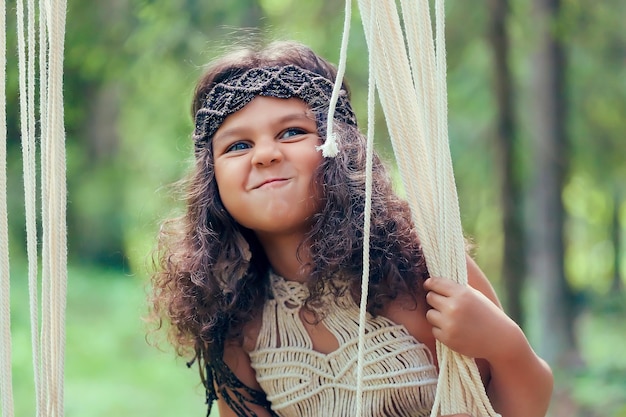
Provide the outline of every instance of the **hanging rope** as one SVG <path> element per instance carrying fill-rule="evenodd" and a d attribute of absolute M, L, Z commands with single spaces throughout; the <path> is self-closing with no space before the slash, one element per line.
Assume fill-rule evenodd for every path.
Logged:
<path fill-rule="evenodd" d="M 349 37 L 351 17 L 351 1 L 346 1 L 344 20 L 344 25 L 340 50 L 339 65 L 338 63 L 337 74 L 333 90 L 329 104 L 326 138 L 325 142 L 319 147 L 324 157 L 333 157 L 337 155 L 338 151 L 337 140 L 337 136 L 334 131 L 334 114 L 336 106 L 342 87 L 342 81 L 344 76 L 347 58 L 347 52 Z"/>
<path fill-rule="evenodd" d="M 371 70 L 373 64 L 372 59 L 372 55 L 368 55 L 368 100 L 367 123 L 367 137 L 365 177 L 365 191 L 366 195 L 364 211 L 363 264 L 359 321 L 359 332 L 357 366 L 356 416 L 362 416 L 363 382 L 363 369 L 365 361 L 365 327 L 367 308 L 367 302 L 369 291 L 369 275 L 370 264 L 369 260 L 370 242 L 372 180 L 375 124 L 375 95 L 376 89 L 374 73 Z M 372 19 L 367 22 L 363 22 L 364 25 L 368 24 L 371 30 Z"/>
<path fill-rule="evenodd" d="M 10 323 L 11 319 L 10 312 L 10 281 L 8 217 L 7 196 L 7 169 L 6 165 L 7 157 L 6 90 L 6 17 L 5 0 L 0 0 L 0 126 L 0 345 L 2 349 L 0 356 L 0 402 L 2 406 L 2 416 L 13 417 L 14 412 L 11 365 L 11 334 Z"/>
<path fill-rule="evenodd" d="M 16 6 L 18 51 L 20 122 L 23 161 L 29 296 L 36 406 L 36 416 L 63 417 L 63 398 L 67 264 L 66 213 L 66 182 L 64 112 L 62 86 L 66 2 L 61 0 L 39 0 L 37 8 L 34 0 L 28 0 L 25 14 L 24 1 L 18 0 Z M 1 112 L 2 119 L 0 175 L 0 261 L 2 329 L 2 413 L 3 417 L 12 417 L 14 412 L 12 394 L 10 346 L 11 346 L 9 296 L 8 224 L 6 216 L 6 150 L 5 71 L 6 37 L 3 29 L 1 58 L 2 102 Z M 36 136 L 37 116 L 39 120 L 41 151 L 41 206 L 42 252 L 41 283 L 38 279 L 37 190 Z M 39 116 L 35 112 L 36 107 L 37 17 L 39 21 Z M 2 27 L 6 28 L 6 3 L 2 0 L 1 17 Z M 41 284 L 41 310 L 39 306 L 38 288 Z"/>
<path fill-rule="evenodd" d="M 448 141 L 444 6 L 444 0 L 435 0 L 435 33 L 433 37 L 429 0 L 400 0 L 405 37 L 395 0 L 358 0 L 369 53 L 368 126 L 368 149 L 373 131 L 374 107 L 374 91 L 378 87 L 379 96 L 386 119 L 398 167 L 431 275 L 449 278 L 467 286 L 466 258 L 455 182 Z M 497 416 L 488 399 L 474 360 L 456 353 L 437 341 L 437 354 L 440 369 L 437 392 L 431 416 L 465 413 L 475 416 Z M 370 206 L 365 206 L 364 260 L 360 323 L 363 330 L 369 275 L 368 250 Z M 357 416 L 361 415 L 363 344 L 364 334 L 361 330 L 359 341 L 357 396 Z M 366 201 L 370 201 L 371 191 L 369 182 L 366 186 Z M 341 56 L 345 57 L 345 27 Z M 340 84 L 344 74 L 340 72 L 335 82 Z M 346 64 L 344 58 L 338 67 Z"/>
<path fill-rule="evenodd" d="M 48 305 L 51 321 L 48 327 L 51 353 L 43 367 L 51 372 L 48 378 L 49 397 L 48 402 L 51 406 L 51 416 L 63 416 L 65 329 L 65 312 L 67 288 L 67 254 L 66 217 L 66 166 L 63 94 L 63 60 L 66 7 L 66 1 L 57 0 L 48 4 L 46 8 L 49 40 L 46 106 L 42 106 L 42 119 L 46 121 L 46 134 L 42 139 L 42 162 L 42 167 L 46 167 L 48 174 L 42 181 L 42 200 L 44 209 L 48 204 L 48 210 L 42 212 L 43 234 L 44 246 L 48 250 L 43 252 L 44 271 L 49 271 L 47 278 L 44 272 L 43 280 L 50 283 L 49 301 Z"/>
<path fill-rule="evenodd" d="M 21 0 L 17 2 L 17 23 L 18 57 L 20 100 L 20 122 L 22 142 L 22 157 L 24 177 L 25 210 L 28 270 L 29 298 L 31 329 L 31 344 L 35 387 L 37 416 L 42 406 L 40 381 L 39 356 L 34 352 L 39 352 L 38 317 L 38 302 L 37 297 L 38 273 L 36 197 L 36 153 L 35 130 L 35 87 L 34 76 L 35 60 L 34 5 L 29 1 L 27 5 L 27 12 L 28 20 L 25 25 L 24 4 Z M 27 28 L 27 36 L 23 27 Z"/>

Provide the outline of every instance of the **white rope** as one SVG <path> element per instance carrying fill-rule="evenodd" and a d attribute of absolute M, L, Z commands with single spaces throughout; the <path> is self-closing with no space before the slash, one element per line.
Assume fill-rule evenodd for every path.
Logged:
<path fill-rule="evenodd" d="M 46 136 L 42 136 L 42 149 L 46 150 L 45 154 L 47 170 L 46 175 L 42 177 L 42 206 L 48 205 L 47 213 L 42 213 L 43 235 L 49 251 L 44 251 L 44 264 L 49 266 L 47 279 L 50 284 L 49 300 L 50 322 L 48 335 L 50 350 L 46 367 L 50 372 L 48 379 L 48 404 L 50 416 L 63 416 L 64 359 L 65 345 L 65 319 L 67 272 L 66 202 L 66 166 L 63 91 L 63 61 L 66 2 L 61 0 L 47 2 L 45 12 L 47 18 L 49 43 L 48 56 L 47 106 L 42 107 L 46 122 Z"/>
<path fill-rule="evenodd" d="M 41 144 L 41 210 L 42 244 L 41 307 L 39 311 L 36 194 L 36 134 L 35 91 L 36 24 L 37 10 L 35 0 L 27 0 L 27 37 L 24 36 L 24 0 L 18 0 L 16 9 L 18 33 L 18 56 L 20 95 L 20 114 L 24 176 L 30 316 L 37 416 L 54 417 L 63 417 L 66 288 L 67 280 L 66 198 L 66 178 L 64 112 L 62 88 L 63 78 L 63 60 L 66 2 L 58 0 L 38 0 L 39 34 L 39 120 Z"/>
<path fill-rule="evenodd" d="M 33 18 L 32 5 L 29 1 L 27 12 L 28 20 L 25 25 L 24 4 L 23 0 L 17 0 L 18 59 L 20 98 L 20 121 L 22 144 L 22 156 L 24 179 L 25 213 L 26 227 L 26 242 L 28 266 L 29 299 L 31 328 L 31 342 L 33 361 L 34 377 L 36 394 L 40 392 L 39 364 L 38 357 L 39 348 L 38 321 L 39 314 L 37 297 L 38 285 L 38 268 L 36 210 L 36 157 L 34 123 L 35 118 L 34 111 L 34 49 Z M 37 416 L 42 406 L 42 399 L 38 394 L 36 400 Z M 28 31 L 26 38 L 24 26 Z"/>
<path fill-rule="evenodd" d="M 365 195 L 363 245 L 363 266 L 361 288 L 361 295 L 359 311 L 359 328 L 357 374 L 356 409 L 355 416 L 359 417 L 362 415 L 363 389 L 363 369 L 365 361 L 365 333 L 367 313 L 367 302 L 369 290 L 369 279 L 370 261 L 369 263 L 371 212 L 372 188 L 373 150 L 375 126 L 375 99 L 376 85 L 373 71 L 371 71 L 372 65 L 372 55 L 368 55 L 368 60 L 368 99 L 367 122 L 367 137 L 365 179 Z M 369 25 L 373 24 L 371 20 L 367 24 Z"/>
<path fill-rule="evenodd" d="M 466 259 L 456 190 L 448 142 L 444 18 L 444 0 L 435 0 L 436 38 L 432 33 L 428 0 L 401 0 L 406 39 L 402 31 L 395 0 L 358 0 L 370 55 L 370 70 L 373 74 L 387 123 L 398 166 L 430 272 L 434 276 L 448 277 L 459 283 L 467 284 Z M 437 352 L 440 368 L 437 396 L 430 416 L 460 413 L 468 413 L 476 417 L 497 415 L 491 406 L 473 359 L 458 355 L 437 341 Z M 368 113 L 374 104 L 368 103 Z"/>
<path fill-rule="evenodd" d="M 0 0 L 0 345 L 2 349 L 0 356 L 0 403 L 2 404 L 1 415 L 5 417 L 14 417 L 14 411 L 11 361 L 12 343 L 11 337 L 10 292 L 9 236 L 8 229 L 7 176 L 7 149 L 6 94 L 6 15 L 5 0 Z"/>
<path fill-rule="evenodd" d="M 45 409 L 42 413 L 46 416 L 51 414 L 51 402 L 47 400 L 47 396 L 52 392 L 51 372 L 51 356 L 52 344 L 50 328 L 52 316 L 50 295 L 52 291 L 50 277 L 50 242 L 46 223 L 50 215 L 49 211 L 49 175 L 44 177 L 43 173 L 50 173 L 51 167 L 49 163 L 49 141 L 48 110 L 49 104 L 48 85 L 50 76 L 49 59 L 49 46 L 46 40 L 46 45 L 40 44 L 40 63 L 46 63 L 46 65 L 40 65 L 40 81 L 41 155 L 41 195 L 42 247 L 42 291 L 41 304 L 42 314 L 41 337 L 41 348 L 40 352 L 41 368 L 40 382 L 42 393 L 46 396 Z M 48 39 L 50 35 L 50 14 L 47 0 L 39 1 L 40 9 L 40 27 L 43 32 L 39 39 Z"/>
<path fill-rule="evenodd" d="M 50 357 L 49 326 L 49 321 L 45 319 L 50 317 L 50 312 L 46 300 L 46 296 L 50 291 L 48 272 L 50 268 L 48 261 L 48 246 L 44 241 L 42 248 L 42 297 L 41 302 L 43 323 L 41 328 L 40 345 L 46 348 L 38 348 L 38 359 L 41 363 L 36 374 L 39 382 L 38 403 L 39 415 L 49 415 L 46 396 L 49 391 L 50 382 L 48 362 Z M 48 14 L 46 0 L 39 0 L 39 112 L 40 138 L 48 138 L 48 116 L 47 111 L 48 103 Z M 41 202 L 42 220 L 47 217 L 46 192 L 48 182 L 42 178 L 41 185 Z M 41 139 L 41 172 L 50 172 L 44 155 L 47 142 Z"/>
<path fill-rule="evenodd" d="M 347 59 L 347 52 L 349 37 L 351 17 L 351 0 L 347 0 L 345 6 L 344 27 L 342 37 L 338 67 L 332 95 L 329 104 L 329 109 L 327 117 L 327 126 L 326 139 L 324 144 L 317 148 L 321 150 L 324 157 L 333 157 L 338 154 L 337 136 L 334 130 L 334 115 L 344 76 Z"/>

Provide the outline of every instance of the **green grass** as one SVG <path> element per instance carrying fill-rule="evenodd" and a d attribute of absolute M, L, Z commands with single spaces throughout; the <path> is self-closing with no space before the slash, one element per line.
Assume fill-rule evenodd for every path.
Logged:
<path fill-rule="evenodd" d="M 115 272 L 71 268 L 69 274 L 66 325 L 65 396 L 65 416 L 70 417 L 150 416 L 155 417 L 178 416 L 204 416 L 206 412 L 203 392 L 196 369 L 187 369 L 184 359 L 178 358 L 164 343 L 162 351 L 145 341 L 146 327 L 142 319 L 146 314 L 145 282 L 138 278 Z M 16 416 L 35 415 L 35 404 L 26 277 L 13 275 L 12 285 L 13 383 Z"/>

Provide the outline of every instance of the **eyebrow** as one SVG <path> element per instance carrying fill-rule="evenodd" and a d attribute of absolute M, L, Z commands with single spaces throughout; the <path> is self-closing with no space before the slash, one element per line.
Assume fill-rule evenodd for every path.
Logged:
<path fill-rule="evenodd" d="M 291 121 L 304 120 L 315 122 L 315 118 L 313 116 L 311 111 L 308 110 L 304 112 L 290 113 L 274 121 L 273 124 L 279 125 L 287 123 Z M 248 126 L 236 126 L 216 133 L 213 138 L 213 143 L 228 139 L 231 136 L 236 136 L 241 134 L 248 130 Z"/>

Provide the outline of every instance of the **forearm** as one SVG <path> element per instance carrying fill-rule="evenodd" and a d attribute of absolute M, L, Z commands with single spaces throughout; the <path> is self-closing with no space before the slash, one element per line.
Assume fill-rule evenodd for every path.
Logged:
<path fill-rule="evenodd" d="M 487 387 L 488 395 L 496 411 L 503 417 L 544 417 L 547 411 L 553 389 L 553 377 L 549 366 L 540 358 L 533 351 L 521 330 L 516 326 L 512 326 L 510 337 L 506 337 L 507 343 L 499 349 L 500 354 L 489 361 L 491 377 Z"/>

